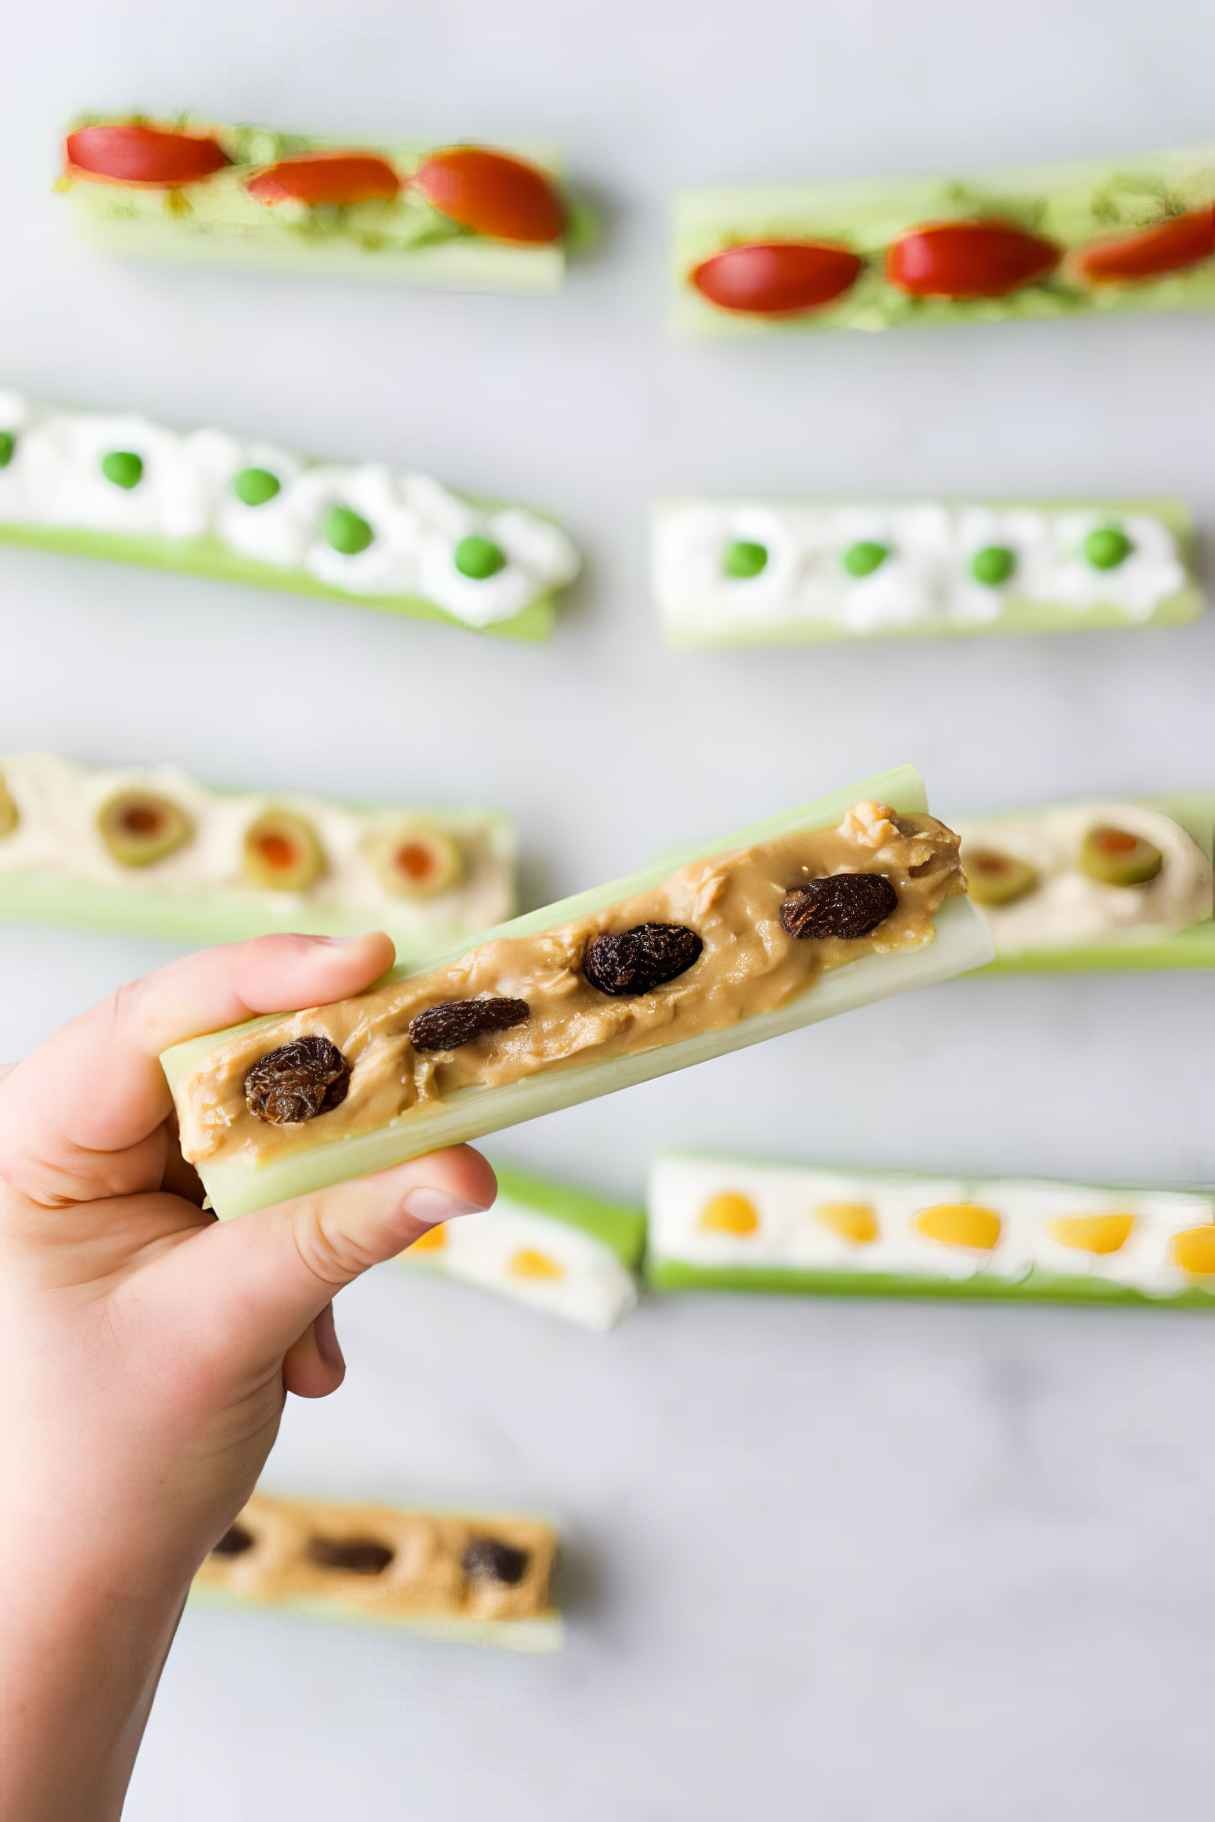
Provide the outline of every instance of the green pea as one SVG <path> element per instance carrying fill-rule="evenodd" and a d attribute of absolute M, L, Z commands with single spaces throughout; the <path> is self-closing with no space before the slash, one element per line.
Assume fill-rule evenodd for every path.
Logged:
<path fill-rule="evenodd" d="M 457 544 L 453 556 L 456 569 L 470 579 L 481 580 L 490 578 L 505 567 L 507 559 L 501 547 L 488 538 L 476 535 L 463 537 Z"/>
<path fill-rule="evenodd" d="M 0 431 L 0 469 L 7 467 L 11 462 L 15 452 L 17 439 L 13 433 L 8 431 Z"/>
<path fill-rule="evenodd" d="M 1009 580 L 1017 566 L 1016 554 L 1006 546 L 993 545 L 982 548 L 973 555 L 970 566 L 972 577 L 980 584 L 991 587 L 997 587 Z"/>
<path fill-rule="evenodd" d="M 878 569 L 890 554 L 890 547 L 880 542 L 865 540 L 853 544 L 844 552 L 841 561 L 846 572 L 856 578 L 867 577 Z"/>
<path fill-rule="evenodd" d="M 100 466 L 103 476 L 112 484 L 127 490 L 134 489 L 143 478 L 144 464 L 141 456 L 132 451 L 109 451 L 101 457 Z"/>
<path fill-rule="evenodd" d="M 1107 570 L 1115 568 L 1122 564 L 1135 548 L 1131 541 L 1121 529 L 1114 525 L 1093 530 L 1085 539 L 1083 547 L 1085 558 L 1091 566 L 1100 570 Z"/>
<path fill-rule="evenodd" d="M 233 477 L 232 490 L 236 497 L 247 506 L 256 507 L 266 503 L 278 495 L 281 490 L 281 484 L 277 476 L 267 469 L 258 467 L 249 467 L 241 470 Z"/>
<path fill-rule="evenodd" d="M 769 552 L 762 543 L 746 540 L 734 540 L 727 545 L 723 557 L 723 572 L 733 579 L 750 579 L 760 574 L 767 567 Z"/>
<path fill-rule="evenodd" d="M 324 516 L 323 535 L 330 546 L 341 554 L 351 556 L 356 555 L 367 549 L 373 541 L 374 534 L 369 523 L 357 513 L 348 507 L 336 503 L 330 507 Z"/>

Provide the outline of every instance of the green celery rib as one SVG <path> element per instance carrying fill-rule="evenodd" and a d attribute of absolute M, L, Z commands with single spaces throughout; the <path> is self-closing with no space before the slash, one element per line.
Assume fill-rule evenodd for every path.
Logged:
<path fill-rule="evenodd" d="M 982 501 L 973 503 L 997 510 L 1092 511 L 1153 516 L 1173 531 L 1182 563 L 1191 579 L 1189 585 L 1161 602 L 1146 621 L 1111 603 L 1078 609 L 1009 594 L 1002 597 L 999 617 L 992 622 L 948 624 L 932 621 L 857 631 L 828 620 L 793 616 L 784 621 L 764 616 L 756 623 L 742 596 L 735 622 L 725 626 L 718 615 L 707 615 L 698 627 L 687 614 L 664 618 L 664 640 L 672 649 L 732 649 L 749 646 L 837 643 L 883 639 L 962 638 L 1006 634 L 1033 634 L 1175 626 L 1193 622 L 1204 614 L 1205 598 L 1194 576 L 1197 542 L 1190 513 L 1181 501 L 1160 498 L 1134 501 Z M 828 506 L 832 502 L 816 501 L 809 504 Z M 728 508 L 734 502 L 715 502 Z"/>
<path fill-rule="evenodd" d="M 645 1282 L 654 1290 L 728 1290 L 778 1294 L 803 1293 L 829 1296 L 977 1301 L 1121 1304 L 1136 1307 L 1215 1311 L 1215 1299 L 1199 1290 L 1167 1297 L 1151 1296 L 1129 1287 L 1037 1272 L 1020 1283 L 979 1280 L 916 1279 L 896 1274 L 825 1272 L 756 1266 L 745 1272 L 666 1259 L 649 1264 Z"/>
<path fill-rule="evenodd" d="M 1174 206 L 1187 209 L 1215 201 L 1215 145 L 1109 161 L 1058 164 L 983 172 L 962 180 L 955 175 L 685 191 L 674 203 L 672 327 L 697 336 L 795 335 L 838 329 L 879 332 L 889 328 L 1067 316 L 1215 309 L 1215 259 L 1153 280 L 1088 288 L 1069 284 L 1059 274 L 996 299 L 910 299 L 885 282 L 882 261 L 889 244 L 914 227 L 935 221 L 998 218 L 1048 236 L 1069 251 L 1107 234 L 1127 231 Z M 713 306 L 689 283 L 688 274 L 700 261 L 736 242 L 799 237 L 841 241 L 868 259 L 858 283 L 834 303 L 783 319 L 735 313 Z"/>
<path fill-rule="evenodd" d="M 563 1642 L 563 1623 L 560 1614 L 555 1612 L 519 1619 L 491 1620 L 460 1616 L 381 1616 L 345 1606 L 338 1600 L 326 1601 L 292 1598 L 288 1600 L 259 1600 L 208 1587 L 194 1586 L 189 1597 L 189 1606 L 201 1608 L 247 1609 L 256 1606 L 308 1618 L 393 1628 L 438 1641 L 488 1646 L 530 1654 L 542 1654 L 559 1650 Z"/>
<path fill-rule="evenodd" d="M 936 917 L 936 940 L 922 951 L 890 955 L 869 954 L 821 978 L 811 989 L 778 1011 L 629 1056 L 575 1066 L 562 1065 L 530 1079 L 501 1086 L 463 1090 L 440 1108 L 399 1119 L 375 1132 L 318 1144 L 254 1167 L 234 1161 L 205 1164 L 200 1172 L 212 1205 L 223 1219 L 385 1168 L 435 1148 L 471 1139 L 692 1065 L 871 1002 L 894 992 L 945 980 L 990 960 L 992 949 L 988 930 L 967 900 L 948 900 Z M 875 798 L 908 815 L 927 808 L 922 781 L 912 767 L 879 775 L 714 843 L 689 846 L 637 874 L 532 913 L 484 934 L 479 940 L 527 936 L 594 913 L 660 885 L 672 871 L 694 859 L 760 843 L 797 828 L 818 829 L 838 820 L 857 800 Z M 185 1041 L 167 1050 L 161 1060 L 174 1094 L 229 1033 L 217 1033 Z M 250 1021 L 250 1030 L 277 1022 L 272 1018 Z"/>
<path fill-rule="evenodd" d="M 231 550 L 215 537 L 178 539 L 11 522 L 0 524 L 0 543 L 42 549 L 61 555 L 90 557 L 340 602 L 350 605 L 455 626 L 466 632 L 532 642 L 549 638 L 555 619 L 553 592 L 536 598 L 516 616 L 478 629 L 421 596 L 381 596 L 345 591 L 321 582 L 306 570 L 263 563 Z"/>
<path fill-rule="evenodd" d="M 634 1272 L 639 1268 L 645 1246 L 646 1218 L 644 1210 L 636 1205 L 609 1201 L 582 1189 L 549 1180 L 513 1166 L 494 1164 L 501 1194 L 526 1210 L 582 1232 L 609 1248 L 626 1268 Z"/>
<path fill-rule="evenodd" d="M 1215 968 L 1215 905 L 1212 917 L 1185 930 L 1148 941 L 1119 940 L 1022 950 L 995 958 L 984 972 L 998 974 L 1199 970 Z M 1187 793 L 1134 800 L 1173 819 L 1191 835 L 1209 860 L 1215 855 L 1215 793 Z M 999 817 L 990 819 L 993 829 L 998 827 Z"/>

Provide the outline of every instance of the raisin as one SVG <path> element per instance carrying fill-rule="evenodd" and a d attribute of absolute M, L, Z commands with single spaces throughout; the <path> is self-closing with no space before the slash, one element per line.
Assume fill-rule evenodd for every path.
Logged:
<path fill-rule="evenodd" d="M 422 1051 L 445 1051 L 452 1050 L 487 1034 L 505 1030 L 526 1021 L 531 1014 L 527 1002 L 514 998 L 483 997 L 442 1002 L 427 1008 L 412 1019 L 408 1028 L 409 1037 L 415 1048 Z"/>
<path fill-rule="evenodd" d="M 521 1582 L 527 1570 L 530 1560 L 529 1552 L 491 1537 L 479 1536 L 471 1540 L 463 1553 L 462 1564 L 465 1573 L 474 1579 L 495 1581 L 508 1586 L 515 1586 Z"/>
<path fill-rule="evenodd" d="M 312 1563 L 321 1568 L 341 1570 L 360 1575 L 373 1576 L 383 1574 L 394 1560 L 395 1550 L 373 1538 L 334 1538 L 317 1535 L 309 1539 L 307 1549 L 308 1557 Z"/>
<path fill-rule="evenodd" d="M 589 984 L 598 991 L 611 996 L 623 997 L 646 993 L 684 974 L 696 961 L 703 951 L 703 941 L 694 930 L 678 924 L 645 923 L 619 933 L 604 933 L 590 940 L 583 955 L 582 972 Z"/>
<path fill-rule="evenodd" d="M 244 1085 L 245 1098 L 249 1111 L 257 1118 L 274 1125 L 300 1124 L 337 1107 L 347 1098 L 351 1070 L 340 1050 L 325 1036 L 304 1036 L 277 1048 L 259 1059 L 246 1074 Z"/>
<path fill-rule="evenodd" d="M 212 1549 L 211 1555 L 223 1558 L 233 1558 L 244 1554 L 254 1547 L 255 1539 L 253 1534 L 238 1523 L 234 1523 Z"/>
<path fill-rule="evenodd" d="M 867 936 L 892 914 L 899 901 L 894 887 L 885 875 L 873 873 L 842 873 L 807 881 L 789 889 L 781 905 L 780 918 L 783 929 L 795 939 L 817 939 L 834 938 L 854 940 Z"/>

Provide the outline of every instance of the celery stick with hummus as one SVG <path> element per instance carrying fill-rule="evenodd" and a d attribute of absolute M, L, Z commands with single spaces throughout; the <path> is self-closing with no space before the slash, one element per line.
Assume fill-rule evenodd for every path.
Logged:
<path fill-rule="evenodd" d="M 957 835 L 928 813 L 920 777 L 905 767 L 498 928 L 477 943 L 422 971 L 396 969 L 374 988 L 346 1002 L 251 1022 L 176 1045 L 162 1058 L 177 1110 L 183 1148 L 221 1217 L 240 1214 L 688 1066 L 907 989 L 950 978 L 991 959 L 991 939 L 966 899 Z"/>
<path fill-rule="evenodd" d="M 972 898 L 990 926 L 996 947 L 996 968 L 1008 970 L 1215 968 L 1215 888 L 1212 865 L 1215 793 L 1192 793 L 1151 799 L 1082 801 L 1048 806 L 962 824 L 963 858 Z"/>
<path fill-rule="evenodd" d="M 233 940 L 302 927 L 319 934 L 354 934 L 378 922 L 392 935 L 401 960 L 416 960 L 445 951 L 510 913 L 515 903 L 515 834 L 509 818 L 492 811 L 356 808 L 297 793 L 217 792 L 174 767 L 89 767 L 58 755 L 28 752 L 0 760 L 0 919 L 145 934 L 180 942 Z"/>

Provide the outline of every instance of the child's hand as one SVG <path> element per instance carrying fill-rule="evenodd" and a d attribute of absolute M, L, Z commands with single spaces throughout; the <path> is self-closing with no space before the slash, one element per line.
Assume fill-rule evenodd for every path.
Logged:
<path fill-rule="evenodd" d="M 245 1018 L 339 999 L 369 986 L 393 960 L 389 938 L 375 934 L 341 943 L 292 936 L 270 937 L 189 957 L 124 989 L 57 1035 L 0 1081 L 0 1559 L 7 1632 L 37 1654 L 39 1614 L 52 1622 L 40 1656 L 54 1675 L 56 1602 L 67 1603 L 63 1623 L 101 1603 L 89 1633 L 117 1671 L 114 1640 L 103 1642 L 113 1603 L 134 1609 L 146 1597 L 151 1621 L 168 1602 L 168 1634 L 193 1571 L 244 1504 L 274 1441 L 286 1390 L 311 1398 L 334 1391 L 345 1373 L 333 1323 L 331 1297 L 363 1270 L 398 1253 L 432 1223 L 490 1204 L 496 1189 L 489 1165 L 466 1147 L 451 1150 L 223 1225 L 201 1210 L 198 1182 L 177 1151 L 159 1053 L 171 1043 Z M 17 1783 L 23 1808 L 9 1791 L 3 1764 L 21 1766 L 21 1736 L 14 1757 L 0 1745 L 0 1813 L 40 1818 L 60 1811 L 39 1801 L 40 1785 Z M 0 1684 L 14 1691 L 23 1664 L 0 1660 Z M 55 1685 L 42 1720 L 49 1722 L 68 1693 Z"/>

